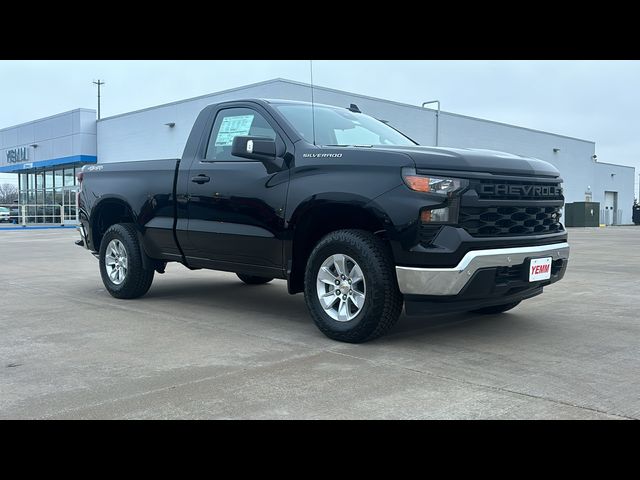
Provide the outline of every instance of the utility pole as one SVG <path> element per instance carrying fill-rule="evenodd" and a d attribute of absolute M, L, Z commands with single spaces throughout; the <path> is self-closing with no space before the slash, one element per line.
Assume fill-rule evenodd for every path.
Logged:
<path fill-rule="evenodd" d="M 100 104 L 100 97 L 101 85 L 102 85 L 106 84 L 99 79 L 97 80 L 99 81 L 93 81 L 93 84 L 97 85 L 98 93 L 98 104 L 97 115 L 98 121 L 101 117 Z"/>
<path fill-rule="evenodd" d="M 440 101 L 438 100 L 434 100 L 432 101 L 423 102 L 422 104 L 422 108 L 423 108 L 427 105 L 435 103 L 437 103 L 436 118 L 435 142 L 435 146 L 438 146 L 439 142 L 439 128 L 440 106 Z"/>

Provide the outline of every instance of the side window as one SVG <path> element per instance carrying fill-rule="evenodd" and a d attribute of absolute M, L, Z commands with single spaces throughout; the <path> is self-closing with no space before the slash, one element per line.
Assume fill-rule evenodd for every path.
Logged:
<path fill-rule="evenodd" d="M 246 108 L 230 108 L 218 112 L 211 133 L 208 143 L 205 160 L 212 161 L 230 161 L 235 160 L 242 161 L 246 161 L 246 159 L 231 156 L 231 150 L 233 139 L 237 136 L 253 136 L 264 137 L 272 139 L 276 139 L 276 133 L 266 120 L 261 114 L 254 110 Z"/>

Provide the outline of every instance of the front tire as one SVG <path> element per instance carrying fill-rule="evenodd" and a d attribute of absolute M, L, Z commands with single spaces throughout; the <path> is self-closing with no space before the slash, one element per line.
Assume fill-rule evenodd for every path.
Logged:
<path fill-rule="evenodd" d="M 154 268 L 144 268 L 143 256 L 144 252 L 139 243 L 135 228 L 132 224 L 117 224 L 110 227 L 102 238 L 99 255 L 100 271 L 104 286 L 113 297 L 121 299 L 132 299 L 142 296 L 150 289 L 154 276 Z"/>
<path fill-rule="evenodd" d="M 236 274 L 240 280 L 249 285 L 256 285 L 265 284 L 273 280 L 273 278 L 248 275 L 237 273 Z"/>
<path fill-rule="evenodd" d="M 359 343 L 371 340 L 381 336 L 393 326 L 399 317 L 403 303 L 395 275 L 395 267 L 387 246 L 377 237 L 370 232 L 359 230 L 340 230 L 328 234 L 315 246 L 308 260 L 305 275 L 305 302 L 316 325 L 326 336 L 335 340 L 352 343 Z"/>

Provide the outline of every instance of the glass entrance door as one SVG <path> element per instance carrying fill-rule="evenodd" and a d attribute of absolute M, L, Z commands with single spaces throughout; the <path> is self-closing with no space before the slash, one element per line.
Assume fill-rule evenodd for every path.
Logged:
<path fill-rule="evenodd" d="M 63 208 L 63 224 L 76 225 L 78 222 L 77 217 L 77 213 L 76 198 L 78 187 L 76 186 L 69 186 L 63 188 L 62 202 Z"/>

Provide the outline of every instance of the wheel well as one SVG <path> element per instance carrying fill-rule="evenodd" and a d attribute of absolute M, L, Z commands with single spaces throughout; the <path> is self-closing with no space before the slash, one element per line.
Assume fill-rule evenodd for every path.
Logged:
<path fill-rule="evenodd" d="M 91 227 L 93 248 L 97 251 L 100 249 L 100 243 L 105 232 L 113 225 L 119 223 L 134 223 L 134 218 L 131 209 L 127 203 L 123 201 L 115 199 L 109 199 L 101 202 L 96 208 L 92 214 Z"/>
<path fill-rule="evenodd" d="M 385 239 L 385 228 L 382 222 L 372 213 L 361 207 L 347 204 L 332 203 L 318 206 L 306 211 L 294 229 L 291 272 L 288 282 L 289 293 L 303 292 L 304 288 L 304 277 L 306 265 L 311 252 L 320 239 L 330 232 L 345 229 L 362 229 L 373 233 Z"/>

